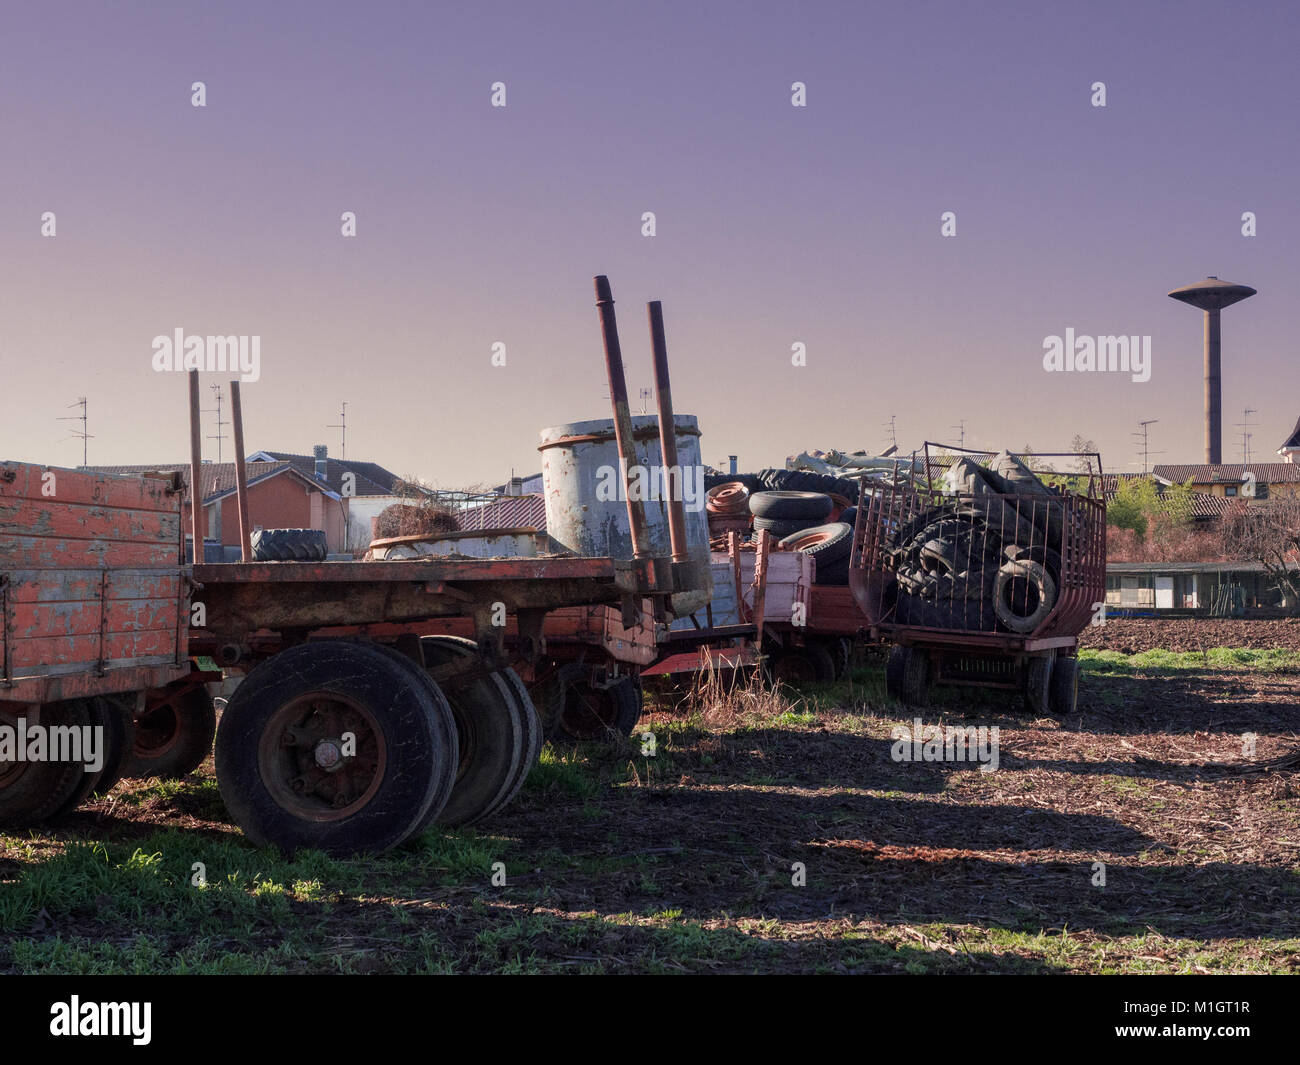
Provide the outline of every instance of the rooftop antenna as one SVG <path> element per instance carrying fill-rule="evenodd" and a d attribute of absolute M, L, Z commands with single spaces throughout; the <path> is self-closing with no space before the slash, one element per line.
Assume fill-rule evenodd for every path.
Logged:
<path fill-rule="evenodd" d="M 1204 310 L 1204 354 L 1205 462 L 1211 464 L 1221 464 L 1221 367 L 1220 310 L 1256 294 L 1256 290 L 1248 286 L 1227 282 L 1212 276 L 1203 281 L 1168 292 L 1170 297 Z"/>
<path fill-rule="evenodd" d="M 964 437 L 965 433 L 964 428 L 964 419 L 961 419 L 957 425 L 951 426 L 951 428 L 957 429 L 959 433 L 959 447 L 964 448 Z"/>
<path fill-rule="evenodd" d="M 648 400 L 653 397 L 653 389 L 643 387 L 639 391 L 640 398 L 642 403 L 642 414 L 646 414 Z"/>
<path fill-rule="evenodd" d="M 231 423 L 222 420 L 222 407 L 223 399 L 219 384 L 215 383 L 209 385 L 215 396 L 215 405 L 217 433 L 207 438 L 217 440 L 218 451 L 217 462 L 222 463 L 222 442 L 225 438 L 222 432 L 222 427 Z"/>
<path fill-rule="evenodd" d="M 1139 422 L 1140 429 L 1132 433 L 1133 437 L 1140 438 L 1140 445 L 1142 456 L 1142 475 L 1146 476 L 1149 471 L 1149 458 L 1151 454 L 1163 454 L 1163 451 L 1152 452 L 1149 448 L 1149 426 L 1158 423 L 1159 419 L 1151 419 Z"/>
<path fill-rule="evenodd" d="M 1250 421 L 1250 415 L 1259 412 L 1255 408 L 1244 408 L 1243 415 L 1243 422 L 1235 424 L 1242 429 L 1242 457 L 1243 465 L 1248 465 L 1250 461 L 1250 442 L 1253 437 L 1249 430 L 1258 424 Z"/>
<path fill-rule="evenodd" d="M 896 426 L 896 415 L 891 414 L 887 427 L 890 435 L 890 445 L 891 449 L 897 449 Z"/>
<path fill-rule="evenodd" d="M 328 425 L 325 427 L 332 428 L 340 428 L 342 431 L 341 459 L 346 459 L 346 402 L 342 402 L 340 416 L 341 420 L 339 424 Z"/>
<path fill-rule="evenodd" d="M 72 420 L 81 422 L 81 431 L 72 430 L 72 438 L 81 438 L 83 445 L 83 466 L 88 465 L 88 447 L 87 443 L 91 436 L 87 431 L 88 425 L 88 406 L 86 397 L 79 397 L 77 401 L 68 405 L 68 408 L 81 407 L 81 414 L 72 416 L 60 416 L 56 420 Z"/>

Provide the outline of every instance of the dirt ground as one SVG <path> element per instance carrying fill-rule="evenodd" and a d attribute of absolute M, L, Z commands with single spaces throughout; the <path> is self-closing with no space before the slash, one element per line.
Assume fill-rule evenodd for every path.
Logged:
<path fill-rule="evenodd" d="M 208 767 L 185 783 L 129 783 L 52 831 L 0 833 L 0 972 L 1300 972 L 1300 782 L 1294 768 L 1243 772 L 1243 767 L 1296 754 L 1300 674 L 1294 665 L 1208 667 L 1192 662 L 1157 669 L 1110 659 L 1086 661 L 1079 713 L 1069 720 L 1033 719 L 993 698 L 959 694 L 922 713 L 887 700 L 878 667 L 860 670 L 851 682 L 695 713 L 654 708 L 640 726 L 656 740 L 653 757 L 643 752 L 644 739 L 545 753 L 519 801 L 478 831 L 432 831 L 417 843 L 385 856 L 337 861 L 313 854 L 289 859 L 248 845 L 226 817 Z M 895 761 L 890 730 L 919 716 L 929 723 L 999 726 L 1000 767 L 985 773 L 969 763 Z"/>
<path fill-rule="evenodd" d="M 1196 652 L 1216 648 L 1275 649 L 1300 651 L 1300 617 L 1271 620 L 1203 618 L 1144 619 L 1108 618 L 1104 625 L 1088 627 L 1080 637 L 1082 647 L 1111 650 L 1131 654 L 1156 649 L 1180 652 Z"/>

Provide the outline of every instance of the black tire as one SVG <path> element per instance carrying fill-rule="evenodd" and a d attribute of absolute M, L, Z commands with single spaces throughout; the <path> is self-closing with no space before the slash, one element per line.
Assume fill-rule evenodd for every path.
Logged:
<path fill-rule="evenodd" d="M 0 763 L 0 824 L 16 826 L 40 824 L 80 802 L 99 779 L 100 773 L 88 773 L 83 762 L 46 760 Z M 44 728 L 60 726 L 78 728 L 92 727 L 104 723 L 90 700 L 82 699 L 49 704 L 41 706 L 39 724 Z M 26 722 L 28 716 L 24 712 L 3 714 L 0 723 L 15 729 L 19 720 Z"/>
<path fill-rule="evenodd" d="M 263 529 L 252 531 L 251 544 L 254 561 L 325 561 L 328 551 L 326 535 L 321 529 Z"/>
<path fill-rule="evenodd" d="M 136 779 L 152 778 L 180 779 L 195 771 L 211 753 L 216 729 L 216 712 L 211 694 L 203 685 L 180 691 L 175 697 L 168 697 L 167 691 L 146 694 L 145 710 L 136 720 L 132 729 L 131 746 L 122 771 L 124 777 Z"/>
<path fill-rule="evenodd" d="M 993 604 L 997 619 L 1007 630 L 1023 635 L 1031 634 L 1043 623 L 1055 605 L 1057 596 L 1056 584 L 1043 564 L 1029 559 L 1021 559 L 1004 563 L 998 570 L 993 591 Z"/>
<path fill-rule="evenodd" d="M 909 656 L 909 648 L 902 645 L 895 645 L 890 648 L 887 659 L 885 673 L 886 681 L 886 692 L 892 698 L 902 702 L 903 694 L 903 679 Z"/>
<path fill-rule="evenodd" d="M 442 686 L 450 704 L 458 735 L 459 763 L 454 785 L 446 804 L 433 820 L 448 827 L 468 825 L 488 817 L 514 798 L 531 768 L 540 733 L 531 704 L 522 707 L 513 688 L 502 673 L 494 671 L 446 681 Z M 430 636 L 420 640 L 427 669 L 479 655 L 474 641 L 448 636 Z"/>
<path fill-rule="evenodd" d="M 1050 712 L 1059 717 L 1064 717 L 1076 712 L 1077 706 L 1079 671 L 1078 658 L 1058 654 L 1053 667 L 1050 688 Z"/>
<path fill-rule="evenodd" d="M 809 640 L 804 646 L 784 648 L 770 656 L 768 666 L 769 678 L 773 681 L 793 685 L 808 683 L 826 683 L 836 680 L 835 661 L 830 651 L 819 641 Z"/>
<path fill-rule="evenodd" d="M 1032 712 L 1039 715 L 1046 715 L 1049 711 L 1051 698 L 1054 657 L 1051 653 L 1032 657 L 1027 664 L 1024 685 L 1024 697 L 1027 708 Z"/>
<path fill-rule="evenodd" d="M 807 471 L 794 471 L 769 469 L 760 472 L 758 478 L 762 483 L 764 489 L 810 492 L 840 497 L 852 504 L 858 501 L 860 495 L 858 482 L 851 478 L 844 478 Z"/>
<path fill-rule="evenodd" d="M 641 715 L 643 698 L 641 688 L 632 678 L 624 676 L 605 686 L 596 686 L 585 679 L 569 681 L 563 685 L 562 702 L 554 718 L 549 738 L 557 742 L 577 742 L 603 739 L 611 731 L 625 738 L 631 736 Z"/>
<path fill-rule="evenodd" d="M 58 818 L 72 812 L 93 795 L 105 795 L 121 779 L 123 765 L 126 758 L 131 735 L 131 718 L 129 710 L 118 700 L 102 697 L 93 697 L 86 700 L 91 714 L 91 727 L 102 730 L 99 734 L 102 738 L 101 766 L 97 771 L 84 770 L 77 786 L 54 813 L 51 818 Z"/>
<path fill-rule="evenodd" d="M 819 524 L 819 520 L 809 519 L 777 519 L 754 517 L 753 522 L 755 530 L 767 530 L 771 536 L 775 537 L 779 540 L 804 531 Z"/>
<path fill-rule="evenodd" d="M 901 684 L 902 701 L 910 705 L 923 706 L 928 704 L 930 684 L 930 656 L 927 650 L 911 646 L 903 669 Z"/>
<path fill-rule="evenodd" d="M 857 506 L 852 506 L 842 511 L 838 520 L 853 527 L 856 523 L 858 508 Z"/>
<path fill-rule="evenodd" d="M 406 668 L 380 648 L 339 640 L 299 643 L 256 666 L 235 691 L 226 706 L 217 731 L 215 756 L 219 789 L 231 815 L 253 843 L 292 851 L 313 847 L 335 856 L 387 850 L 407 837 L 439 795 L 447 794 L 455 777 L 458 755 L 455 725 L 449 707 L 430 696 L 431 683 L 415 663 Z M 357 754 L 349 758 L 338 746 L 352 732 Z"/>
<path fill-rule="evenodd" d="M 757 518 L 793 520 L 812 520 L 820 523 L 827 518 L 833 508 L 831 497 L 821 493 L 793 491 L 762 491 L 751 495 L 749 503 L 751 513 Z"/>
<path fill-rule="evenodd" d="M 852 546 L 852 526 L 842 523 L 829 523 L 810 527 L 781 540 L 779 545 L 782 550 L 797 550 L 810 555 L 817 559 L 819 565 L 832 563 L 848 559 Z"/>

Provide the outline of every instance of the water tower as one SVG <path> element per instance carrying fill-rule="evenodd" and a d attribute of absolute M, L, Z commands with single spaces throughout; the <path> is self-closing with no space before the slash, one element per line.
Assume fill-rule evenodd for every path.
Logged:
<path fill-rule="evenodd" d="M 1204 310 L 1204 393 L 1205 415 L 1205 462 L 1218 465 L 1221 461 L 1221 381 L 1220 310 L 1255 294 L 1256 289 L 1210 277 L 1203 281 L 1176 289 L 1168 293 L 1170 297 Z"/>

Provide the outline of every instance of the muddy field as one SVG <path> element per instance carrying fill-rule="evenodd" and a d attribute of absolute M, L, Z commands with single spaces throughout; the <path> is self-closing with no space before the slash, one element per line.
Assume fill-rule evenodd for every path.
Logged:
<path fill-rule="evenodd" d="M 0 972 L 1300 972 L 1300 783 L 1294 769 L 1242 771 L 1295 753 L 1300 693 L 1296 665 L 1271 659 L 1220 667 L 1185 658 L 1153 669 L 1140 660 L 1104 656 L 1088 661 L 1077 718 L 1031 720 L 991 699 L 954 698 L 922 715 L 927 722 L 999 726 L 1000 767 L 988 773 L 966 763 L 898 762 L 891 755 L 891 727 L 917 716 L 886 700 L 878 669 L 861 669 L 850 683 L 683 713 L 656 709 L 642 723 L 657 745 L 652 758 L 636 742 L 546 752 L 519 802 L 479 832 L 430 832 L 415 846 L 378 858 L 337 861 L 309 853 L 291 860 L 250 847 L 227 821 L 208 768 L 187 783 L 125 785 L 54 832 L 0 834 Z M 1253 758 L 1245 758 L 1242 736 L 1257 735 Z"/>
<path fill-rule="evenodd" d="M 1265 620 L 1207 618 L 1136 619 L 1110 618 L 1104 625 L 1090 627 L 1081 634 L 1081 646 L 1088 648 L 1112 650 L 1127 654 L 1159 649 L 1177 652 L 1200 652 L 1216 648 L 1300 650 L 1300 618 Z"/>

